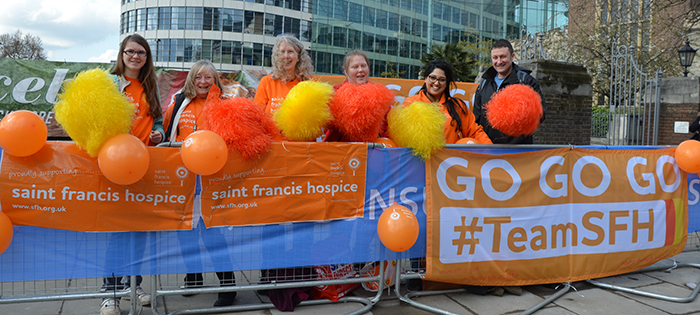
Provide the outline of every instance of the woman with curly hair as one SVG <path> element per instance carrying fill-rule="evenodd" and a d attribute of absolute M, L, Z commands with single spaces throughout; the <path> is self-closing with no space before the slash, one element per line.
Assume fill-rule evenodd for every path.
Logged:
<path fill-rule="evenodd" d="M 309 80 L 313 74 L 314 69 L 309 55 L 299 40 L 292 35 L 286 34 L 282 34 L 276 37 L 276 41 L 272 50 L 272 58 L 273 72 L 262 78 L 259 84 L 255 95 L 254 102 L 265 110 L 270 115 L 278 109 L 288 93 L 298 82 Z"/>

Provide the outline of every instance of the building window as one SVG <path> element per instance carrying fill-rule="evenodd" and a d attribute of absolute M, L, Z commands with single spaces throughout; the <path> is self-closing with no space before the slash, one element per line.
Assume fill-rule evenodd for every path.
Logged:
<path fill-rule="evenodd" d="M 388 29 L 388 24 L 387 11 L 382 10 L 378 9 L 377 11 L 376 9 L 376 27 L 383 29 Z"/>
<path fill-rule="evenodd" d="M 369 52 L 375 51 L 374 50 L 375 39 L 374 34 L 365 32 L 364 34 L 363 32 L 363 50 Z"/>
<path fill-rule="evenodd" d="M 275 21 L 278 16 L 273 14 L 267 13 L 265 14 L 264 23 L 264 34 L 267 35 L 275 36 L 276 34 L 276 28 Z"/>
<path fill-rule="evenodd" d="M 210 7 L 205 7 L 203 11 L 203 30 L 215 30 L 215 28 L 213 25 L 213 17 L 214 9 Z"/>
<path fill-rule="evenodd" d="M 244 29 L 244 14 L 243 10 L 234 10 L 233 15 L 233 32 L 242 33 Z"/>
<path fill-rule="evenodd" d="M 233 9 L 222 9 L 221 12 L 221 21 L 222 31 L 227 32 L 232 32 L 233 30 Z"/>
<path fill-rule="evenodd" d="M 172 7 L 171 10 L 171 19 L 170 28 L 173 30 L 184 30 L 186 25 L 186 8 L 184 7 Z"/>
<path fill-rule="evenodd" d="M 158 29 L 163 30 L 171 29 L 170 28 L 170 7 L 160 7 L 158 13 L 159 11 L 158 24 Z"/>
<path fill-rule="evenodd" d="M 138 9 L 137 12 L 136 17 L 137 15 L 136 30 L 139 31 L 144 31 L 146 28 L 146 9 Z"/>
<path fill-rule="evenodd" d="M 301 37 L 299 39 L 303 41 L 309 41 L 313 38 L 312 35 L 311 21 L 301 20 L 301 26 L 300 33 Z"/>
<path fill-rule="evenodd" d="M 362 5 L 356 3 L 350 2 L 348 4 L 348 19 L 350 22 L 357 23 L 362 23 Z"/>
<path fill-rule="evenodd" d="M 185 29 L 190 30 L 202 30 L 203 26 L 203 7 L 187 7 L 186 14 Z"/>
<path fill-rule="evenodd" d="M 333 8 L 333 13 L 334 11 L 333 17 L 340 20 L 345 21 L 347 18 L 347 1 L 345 0 L 333 0 L 334 5 Z"/>
<path fill-rule="evenodd" d="M 345 56 L 341 54 L 332 54 L 333 59 L 332 64 L 332 73 L 342 75 L 343 73 L 342 64 L 343 66 L 343 61 Z"/>
<path fill-rule="evenodd" d="M 247 11 L 244 12 L 245 20 L 244 27 L 245 25 L 244 33 L 250 34 L 254 34 L 263 35 L 263 22 L 264 14 L 259 12 Z"/>
<path fill-rule="evenodd" d="M 397 56 L 398 54 L 398 39 L 394 37 L 387 37 L 387 54 L 389 54 L 391 56 Z"/>
<path fill-rule="evenodd" d="M 158 28 L 158 8 L 148 8 L 147 11 L 147 24 L 146 26 L 147 30 L 157 30 Z"/>
<path fill-rule="evenodd" d="M 392 31 L 398 31 L 400 22 L 399 21 L 399 15 L 395 13 L 391 12 L 388 12 L 388 29 Z"/>
<path fill-rule="evenodd" d="M 314 15 L 326 17 L 331 17 L 331 2 L 329 1 L 317 1 L 316 0 L 315 5 Z"/>
<path fill-rule="evenodd" d="M 241 42 L 232 42 L 232 63 L 235 64 L 244 64 L 243 60 L 243 52 L 242 50 L 243 46 Z"/>
<path fill-rule="evenodd" d="M 130 33 L 136 31 L 136 11 L 133 10 L 128 12 L 128 32 Z"/>
<path fill-rule="evenodd" d="M 416 42 L 411 42 L 411 58 L 414 59 L 418 59 L 422 58 L 421 44 Z"/>
<path fill-rule="evenodd" d="M 212 40 L 212 57 L 210 60 L 214 63 L 222 63 L 222 41 L 220 40 Z"/>
<path fill-rule="evenodd" d="M 261 66 L 262 64 L 263 50 L 263 45 L 259 43 L 253 43 L 253 65 L 257 66 Z"/>
<path fill-rule="evenodd" d="M 362 48 L 362 34 L 360 31 L 352 29 L 348 29 L 348 37 L 347 48 L 353 50 Z"/>
<path fill-rule="evenodd" d="M 333 46 L 337 47 L 346 48 L 347 44 L 346 33 L 346 29 L 347 28 L 335 26 L 337 27 L 333 27 Z"/>
<path fill-rule="evenodd" d="M 375 9 L 370 7 L 364 7 L 364 23 L 369 26 L 376 26 L 375 20 L 376 12 L 375 14 Z"/>
<path fill-rule="evenodd" d="M 273 46 L 271 45 L 264 45 L 263 47 L 264 51 L 263 66 L 267 67 L 271 67 L 273 65 L 271 64 L 272 50 Z"/>

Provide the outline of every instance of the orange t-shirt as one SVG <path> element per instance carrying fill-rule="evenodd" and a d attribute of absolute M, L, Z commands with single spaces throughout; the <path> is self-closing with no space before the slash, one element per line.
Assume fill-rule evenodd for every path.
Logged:
<path fill-rule="evenodd" d="M 282 102 L 293 87 L 300 82 L 299 77 L 292 81 L 284 82 L 277 80 L 271 79 L 271 73 L 262 78 L 257 88 L 254 100 L 254 103 L 261 107 L 264 111 L 270 115 L 274 114 L 281 105 Z"/>
<path fill-rule="evenodd" d="M 476 139 L 483 144 L 492 144 L 492 142 L 488 136 L 483 130 L 482 126 L 476 124 L 474 114 L 467 107 L 466 114 L 459 110 L 457 111 L 460 117 L 462 124 L 460 131 L 456 131 L 454 126 L 452 124 L 452 118 L 444 105 L 446 101 L 444 95 L 443 95 L 437 103 L 441 104 L 441 112 L 448 118 L 444 126 L 444 135 L 447 144 L 455 144 L 459 139 L 467 137 Z M 424 91 L 421 91 L 417 94 L 409 97 L 404 100 L 403 105 L 406 106 L 416 101 L 431 103 L 430 99 L 426 96 Z"/>
<path fill-rule="evenodd" d="M 124 94 L 130 102 L 135 105 L 135 116 L 130 133 L 138 138 L 147 145 L 150 145 L 150 136 L 153 126 L 154 119 L 149 115 L 150 107 L 143 92 L 143 87 L 138 79 L 135 79 L 124 76 L 131 83 L 124 88 Z"/>
<path fill-rule="evenodd" d="M 177 136 L 173 141 L 183 142 L 188 135 L 199 129 L 204 125 L 204 116 L 202 114 L 206 100 L 198 97 L 196 97 L 188 103 L 182 112 L 178 124 L 178 131 Z M 169 131 L 170 127 L 169 125 L 171 117 L 177 113 L 173 113 L 174 104 L 171 104 L 166 112 L 164 116 L 165 129 Z"/>

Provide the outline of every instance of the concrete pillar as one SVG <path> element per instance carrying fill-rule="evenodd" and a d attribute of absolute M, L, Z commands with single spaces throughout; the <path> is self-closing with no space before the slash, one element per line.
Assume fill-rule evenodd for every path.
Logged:
<path fill-rule="evenodd" d="M 680 132 L 674 128 L 678 125 L 681 127 L 683 122 L 692 123 L 697 116 L 700 109 L 700 77 L 678 77 L 676 78 L 663 78 L 661 85 L 661 97 L 659 109 L 659 120 L 658 145 L 677 145 L 690 137 L 691 133 Z"/>

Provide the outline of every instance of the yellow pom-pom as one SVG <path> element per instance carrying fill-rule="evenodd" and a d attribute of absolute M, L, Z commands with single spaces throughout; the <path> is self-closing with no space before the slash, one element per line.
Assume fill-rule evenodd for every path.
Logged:
<path fill-rule="evenodd" d="M 299 83 L 294 87 L 290 91 L 281 105 L 274 115 L 274 119 L 280 129 L 287 138 L 294 141 L 311 141 L 322 135 L 322 128 L 331 118 L 328 102 L 334 90 L 332 86 L 326 83 L 311 81 L 305 81 Z"/>
<path fill-rule="evenodd" d="M 414 155 L 427 159 L 435 152 L 444 147 L 446 143 L 443 129 L 446 121 L 446 117 L 440 110 L 440 104 L 420 102 L 415 102 L 407 106 L 395 106 L 389 114 L 388 121 L 389 133 L 398 146 L 411 148 Z"/>
<path fill-rule="evenodd" d="M 122 133 L 129 133 L 134 117 L 135 106 L 122 95 L 117 87 L 116 78 L 110 76 L 105 70 L 97 69 L 80 72 L 73 80 L 66 83 L 63 90 L 59 97 L 60 101 L 54 105 L 55 119 L 66 132 L 76 143 L 80 147 L 86 150 L 90 156 L 96 157 L 103 143 L 115 135 Z"/>

